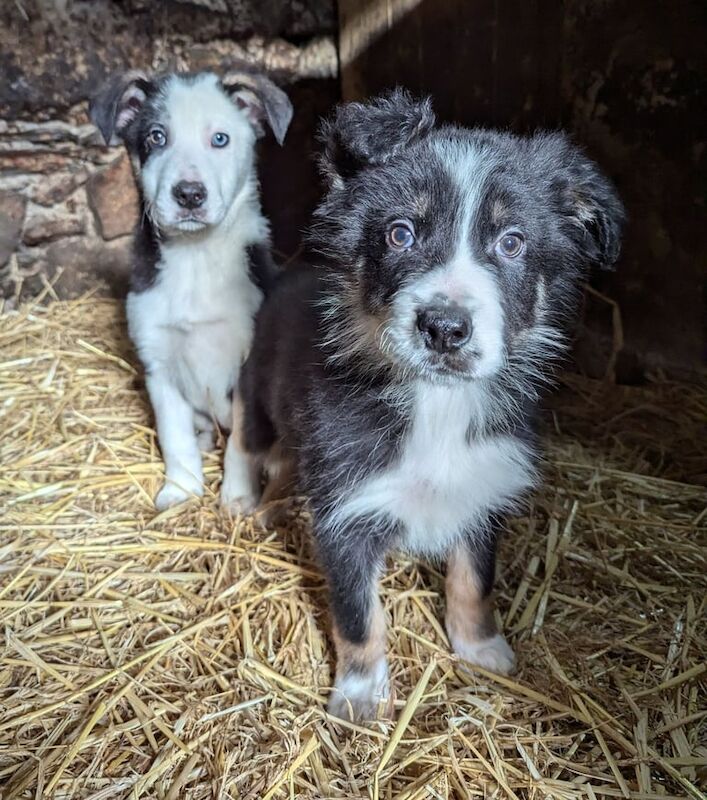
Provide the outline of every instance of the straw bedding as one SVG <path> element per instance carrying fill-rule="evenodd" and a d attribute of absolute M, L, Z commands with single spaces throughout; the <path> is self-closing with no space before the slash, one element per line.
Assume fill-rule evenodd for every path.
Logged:
<path fill-rule="evenodd" d="M 0 797 L 9 798 L 397 798 L 700 798 L 707 782 L 707 710 L 705 706 L 705 564 L 707 512 L 705 433 L 707 390 L 664 381 L 624 390 L 567 375 L 547 417 L 545 483 L 523 517 L 511 521 L 501 555 L 497 614 L 519 656 L 520 670 L 510 679 L 467 669 L 450 654 L 442 626 L 442 582 L 438 569 L 399 559 L 392 563 L 383 586 L 397 719 L 359 727 L 334 723 L 324 712 L 332 665 L 323 583 L 308 545 L 306 510 L 295 503 L 278 530 L 265 530 L 255 519 L 233 520 L 218 509 L 219 453 L 207 457 L 208 497 L 157 516 L 151 503 L 162 469 L 140 376 L 126 339 L 119 303 L 89 297 L 73 302 L 34 305 L 0 316 L 0 500 Z"/>

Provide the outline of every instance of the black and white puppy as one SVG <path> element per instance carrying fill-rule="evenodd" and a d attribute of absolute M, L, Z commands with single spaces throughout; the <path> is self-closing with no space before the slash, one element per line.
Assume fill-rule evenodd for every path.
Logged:
<path fill-rule="evenodd" d="M 367 717 L 388 694 L 384 616 L 376 588 L 391 548 L 447 561 L 447 629 L 453 649 L 468 661 L 505 674 L 513 667 L 514 655 L 495 625 L 490 601 L 500 515 L 514 509 L 537 481 L 537 452 L 531 423 L 539 391 L 564 343 L 563 329 L 576 304 L 579 282 L 591 263 L 610 266 L 617 259 L 624 211 L 613 187 L 596 166 L 560 133 L 542 133 L 526 138 L 500 132 L 437 126 L 430 105 L 399 90 L 369 103 L 343 105 L 324 129 L 324 167 L 330 190 L 316 213 L 311 237 L 322 258 L 315 268 L 286 273 L 258 315 L 253 350 L 243 369 L 240 404 L 244 421 L 240 445 L 257 458 L 274 447 L 294 464 L 300 490 L 309 496 L 318 551 L 329 580 L 334 640 L 337 652 L 336 684 L 328 708 L 338 716 Z"/>
<path fill-rule="evenodd" d="M 254 318 L 272 274 L 269 224 L 261 212 L 255 164 L 255 139 L 263 133 L 262 123 L 267 121 L 281 145 L 293 112 L 287 95 L 261 74 L 240 70 L 220 80 L 214 73 L 169 74 L 153 79 L 137 71 L 113 78 L 91 104 L 91 115 L 108 143 L 116 136 L 123 141 L 131 157 L 141 196 L 141 215 L 135 235 L 134 266 L 127 303 L 128 330 L 145 368 L 147 387 L 156 418 L 158 436 L 166 468 L 166 482 L 154 501 L 160 510 L 203 493 L 202 450 L 212 446 L 215 424 L 231 429 L 231 396 L 252 341 Z M 231 506 L 248 491 L 247 466 L 230 447 L 222 487 L 222 501 Z"/>

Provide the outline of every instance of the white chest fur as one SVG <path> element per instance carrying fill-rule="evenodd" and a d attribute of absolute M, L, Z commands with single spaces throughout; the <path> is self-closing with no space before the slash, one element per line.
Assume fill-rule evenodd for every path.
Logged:
<path fill-rule="evenodd" d="M 241 237 L 212 235 L 202 239 L 162 245 L 157 281 L 149 290 L 129 295 L 127 305 L 129 332 L 148 373 L 159 374 L 174 384 L 193 407 L 216 418 L 221 425 L 230 427 L 230 406 L 228 395 L 251 343 L 254 317 L 262 299 L 261 291 L 250 280 L 245 246 Z"/>
<path fill-rule="evenodd" d="M 411 423 L 397 459 L 387 468 L 358 482 L 334 512 L 331 521 L 336 527 L 342 527 L 348 519 L 364 517 L 383 526 L 399 523 L 402 530 L 401 546 L 406 550 L 431 555 L 443 553 L 459 535 L 482 523 L 490 512 L 508 510 L 535 481 L 532 450 L 518 438 L 508 435 L 497 435 L 479 440 L 469 438 L 469 427 L 483 400 L 474 384 L 449 387 L 425 384 L 420 387 L 414 401 Z"/>

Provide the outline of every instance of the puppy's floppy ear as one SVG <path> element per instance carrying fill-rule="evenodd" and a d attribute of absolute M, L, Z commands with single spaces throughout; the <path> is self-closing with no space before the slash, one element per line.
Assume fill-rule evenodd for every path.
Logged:
<path fill-rule="evenodd" d="M 231 71 L 222 80 L 223 87 L 238 107 L 245 111 L 258 136 L 264 135 L 263 122 L 267 121 L 278 143 L 282 145 L 293 114 L 293 107 L 286 93 L 265 76 L 244 68 Z"/>
<path fill-rule="evenodd" d="M 620 253 L 622 232 L 626 219 L 625 209 L 612 182 L 601 172 L 597 165 L 563 135 L 557 135 L 547 138 L 560 139 L 564 165 L 560 182 L 561 202 L 564 214 L 581 233 L 580 244 L 589 260 L 603 269 L 613 269 Z"/>
<path fill-rule="evenodd" d="M 92 122 L 97 126 L 104 138 L 106 144 L 110 144 L 114 136 L 122 139 L 126 130 L 138 115 L 153 85 L 144 73 L 137 70 L 115 75 L 109 79 L 95 97 L 91 99 L 89 106 L 89 115 Z"/>
<path fill-rule="evenodd" d="M 364 167 L 382 164 L 409 145 L 427 135 L 435 123 L 435 116 L 432 110 L 430 98 L 415 99 L 405 90 L 397 88 L 367 103 L 350 103 L 340 106 L 332 118 L 321 126 L 320 137 L 325 146 L 321 161 L 322 167 L 333 183 L 346 179 Z"/>

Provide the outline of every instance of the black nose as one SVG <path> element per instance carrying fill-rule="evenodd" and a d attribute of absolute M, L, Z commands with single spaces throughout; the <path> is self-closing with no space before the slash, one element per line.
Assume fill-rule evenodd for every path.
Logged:
<path fill-rule="evenodd" d="M 418 312 L 417 324 L 425 343 L 426 347 L 440 353 L 451 352 L 460 348 L 468 342 L 471 336 L 472 326 L 469 314 L 463 309 L 456 305 L 446 305 L 427 308 Z"/>
<path fill-rule="evenodd" d="M 200 207 L 204 202 L 207 196 L 207 190 L 203 183 L 194 181 L 186 181 L 182 180 L 173 186 L 172 193 L 178 204 L 182 207 L 188 209 L 192 209 Z"/>

